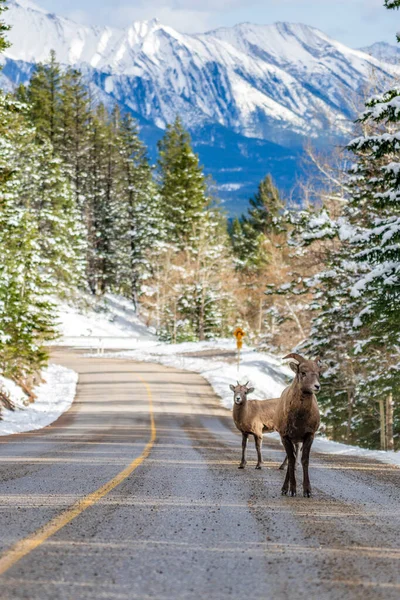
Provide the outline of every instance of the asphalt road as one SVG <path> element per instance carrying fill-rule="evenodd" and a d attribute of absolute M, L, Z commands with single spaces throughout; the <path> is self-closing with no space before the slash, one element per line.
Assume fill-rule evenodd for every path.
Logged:
<path fill-rule="evenodd" d="M 278 443 L 264 441 L 264 470 L 255 471 L 255 453 L 252 447 L 247 468 L 239 471 L 240 437 L 233 429 L 230 414 L 220 407 L 210 387 L 200 376 L 155 365 L 105 359 L 90 359 L 66 350 L 56 353 L 55 360 L 80 372 L 77 400 L 70 411 L 50 427 L 39 432 L 0 439 L 0 599 L 56 600 L 61 599 L 151 600 L 288 599 L 400 599 L 400 469 L 356 458 L 311 455 L 312 499 L 280 497 L 280 489 L 284 474 L 276 469 L 284 456 Z"/>

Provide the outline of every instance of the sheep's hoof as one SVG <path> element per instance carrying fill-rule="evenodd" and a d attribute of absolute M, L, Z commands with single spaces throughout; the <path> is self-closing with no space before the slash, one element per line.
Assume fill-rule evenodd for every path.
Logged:
<path fill-rule="evenodd" d="M 261 470 L 262 467 L 261 464 L 257 464 L 255 468 L 255 469 L 260 470 Z"/>
<path fill-rule="evenodd" d="M 304 490 L 303 495 L 305 497 L 310 498 L 312 495 L 311 490 Z"/>
<path fill-rule="evenodd" d="M 282 489 L 281 491 L 281 495 L 282 495 L 286 496 L 288 492 L 288 490 L 286 489 Z"/>
<path fill-rule="evenodd" d="M 290 492 L 290 496 L 292 497 L 296 497 L 297 493 L 296 494 L 296 490 L 291 490 Z"/>
<path fill-rule="evenodd" d="M 241 463 L 238 468 L 240 469 L 244 469 L 245 468 L 245 464 L 243 464 Z"/>

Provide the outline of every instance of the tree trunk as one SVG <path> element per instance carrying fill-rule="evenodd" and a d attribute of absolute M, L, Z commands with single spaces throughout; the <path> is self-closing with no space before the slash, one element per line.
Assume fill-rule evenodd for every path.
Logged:
<path fill-rule="evenodd" d="M 386 442 L 385 421 L 385 411 L 384 400 L 379 400 L 380 412 L 380 440 L 381 450 L 386 450 Z"/>
<path fill-rule="evenodd" d="M 202 287 L 201 300 L 199 319 L 199 340 L 204 342 L 205 338 L 205 295 L 204 286 Z"/>
<path fill-rule="evenodd" d="M 393 424 L 393 396 L 391 392 L 386 399 L 386 450 L 394 450 Z"/>
<path fill-rule="evenodd" d="M 347 422 L 347 428 L 346 437 L 347 443 L 351 443 L 351 425 L 353 414 L 353 408 L 354 394 L 353 390 L 347 390 L 347 396 L 348 400 L 347 411 L 348 415 Z"/>
<path fill-rule="evenodd" d="M 286 298 L 285 300 L 285 304 L 288 310 L 297 326 L 300 333 L 303 339 L 307 337 L 304 330 L 297 315 L 291 306 L 288 300 Z"/>

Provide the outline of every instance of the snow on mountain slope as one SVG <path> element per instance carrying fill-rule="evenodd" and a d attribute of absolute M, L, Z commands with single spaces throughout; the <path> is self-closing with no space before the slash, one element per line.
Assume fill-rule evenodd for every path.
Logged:
<path fill-rule="evenodd" d="M 396 65 L 400 65 L 400 46 L 396 46 L 385 42 L 377 42 L 369 46 L 361 49 L 361 51 L 374 57 L 380 61 Z"/>
<path fill-rule="evenodd" d="M 137 22 L 122 30 L 105 27 L 86 27 L 44 11 L 27 0 L 10 0 L 6 20 L 13 26 L 9 36 L 12 46 L 7 52 L 7 58 L 32 63 L 46 60 L 51 49 L 55 50 L 60 61 L 69 65 L 84 65 L 87 73 L 101 90 L 145 119 L 162 128 L 179 113 L 188 127 L 194 129 L 208 123 L 217 123 L 241 135 L 291 144 L 297 136 L 322 136 L 345 131 L 353 110 L 353 96 L 364 86 L 372 68 L 389 77 L 397 69 L 359 51 L 348 48 L 315 29 L 305 25 L 281 23 L 265 26 L 246 24 L 197 35 L 181 34 L 157 21 Z"/>

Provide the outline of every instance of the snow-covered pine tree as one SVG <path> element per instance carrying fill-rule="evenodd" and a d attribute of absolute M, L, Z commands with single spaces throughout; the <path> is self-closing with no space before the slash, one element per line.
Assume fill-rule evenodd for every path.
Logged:
<path fill-rule="evenodd" d="M 257 192 L 249 201 L 250 204 L 247 215 L 243 215 L 240 220 L 240 233 L 236 223 L 236 246 L 241 256 L 239 260 L 239 267 L 252 270 L 257 271 L 268 263 L 269 249 L 269 242 L 272 236 L 280 231 L 279 217 L 284 207 L 279 191 L 275 186 L 270 175 L 267 175 L 259 184 Z M 235 244 L 235 242 L 232 237 L 232 243 Z"/>
<path fill-rule="evenodd" d="M 68 69 L 63 75 L 61 80 L 60 111 L 59 117 L 60 141 L 58 153 L 61 158 L 72 183 L 76 199 L 76 204 L 85 215 L 85 204 L 88 162 L 89 138 L 89 130 L 91 119 L 91 113 L 89 93 L 81 72 L 75 69 Z"/>
<path fill-rule="evenodd" d="M 174 123 L 168 126 L 165 134 L 158 144 L 159 154 L 159 161 L 158 161 L 162 207 L 170 241 L 176 244 L 182 249 L 188 246 L 195 247 L 203 213 L 211 201 L 207 194 L 207 182 L 199 162 L 198 156 L 193 152 L 189 134 L 184 128 L 181 120 L 178 116 Z"/>
<path fill-rule="evenodd" d="M 48 257 L 43 256 L 40 245 L 40 234 L 35 212 L 30 205 L 20 200 L 24 177 L 32 176 L 30 160 L 37 149 L 31 146 L 28 153 L 25 141 L 31 134 L 31 128 L 22 117 L 20 105 L 0 95 L 0 246 L 2 250 L 0 257 L 0 372 L 16 380 L 24 379 L 41 368 L 46 360 L 46 352 L 43 347 L 43 342 L 54 337 L 54 313 L 52 303 L 45 298 L 54 288 L 51 280 Z"/>
<path fill-rule="evenodd" d="M 115 142 L 115 130 L 113 122 L 103 104 L 99 104 L 91 121 L 89 141 L 89 150 L 87 180 L 87 189 L 85 205 L 85 214 L 88 239 L 87 276 L 89 286 L 93 294 L 101 295 L 111 288 L 115 282 L 115 247 L 114 242 L 119 234 L 117 230 L 118 178 L 119 161 L 118 148 Z"/>
<path fill-rule="evenodd" d="M 355 163 L 352 169 L 351 219 L 356 231 L 352 238 L 352 244 L 362 271 L 354 285 L 352 292 L 362 305 L 356 323 L 359 329 L 358 351 L 368 363 L 368 372 L 359 392 L 364 398 L 373 397 L 383 403 L 393 395 L 395 402 L 395 431 L 400 430 L 400 408 L 397 400 L 400 388 L 400 363 L 399 359 L 400 337 L 400 319 L 398 307 L 400 298 L 400 165 L 399 157 L 400 141 L 400 116 L 398 108 L 400 101 L 400 89 L 394 88 L 380 95 L 376 95 L 366 103 L 366 108 L 360 119 L 364 129 L 363 134 L 349 143 L 349 150 L 354 154 Z M 400 2 L 386 2 L 387 8 L 400 8 Z"/>
<path fill-rule="evenodd" d="M 10 30 L 9 26 L 5 24 L 3 20 L 0 20 L 0 53 L 2 53 L 10 45 L 5 36 L 6 32 Z M 9 8 L 5 5 L 7 0 L 0 0 L 0 15 L 8 9 Z"/>
<path fill-rule="evenodd" d="M 60 65 L 57 61 L 55 53 L 53 49 L 50 53 L 49 62 L 37 65 L 29 83 L 27 94 L 32 121 L 36 128 L 38 136 L 42 139 L 49 139 L 56 153 L 60 150 L 61 143 L 60 124 L 61 86 L 62 77 Z"/>
<path fill-rule="evenodd" d="M 156 316 L 157 328 L 161 337 L 172 341 L 203 340 L 227 331 L 227 323 L 231 323 L 234 287 L 228 292 L 225 285 L 233 275 L 233 261 L 228 248 L 227 224 L 218 208 L 213 206 L 207 188 L 207 180 L 191 147 L 189 134 L 185 131 L 178 117 L 174 124 L 169 126 L 159 145 L 159 171 L 161 207 L 166 233 L 166 240 L 152 256 L 153 275 L 149 282 L 145 304 Z"/>
<path fill-rule="evenodd" d="M 218 210 L 210 209 L 204 213 L 195 250 L 186 250 L 186 283 L 183 281 L 182 292 L 179 304 L 181 312 L 189 321 L 197 339 L 201 341 L 215 337 L 220 337 L 228 334 L 229 328 L 233 321 L 236 305 L 233 261 L 230 251 L 226 223 Z"/>
<path fill-rule="evenodd" d="M 249 200 L 250 206 L 248 210 L 248 216 L 244 217 L 244 222 L 248 224 L 253 230 L 266 236 L 276 229 L 277 225 L 277 220 L 284 207 L 279 191 L 274 184 L 271 175 L 268 174 L 260 183 L 256 194 Z"/>
<path fill-rule="evenodd" d="M 400 8 L 400 0 L 385 0 L 385 2 L 384 4 L 386 8 L 391 9 L 396 9 Z"/>
<path fill-rule="evenodd" d="M 116 109 L 113 116 L 116 126 L 116 143 L 118 147 L 119 158 L 118 179 L 118 207 L 116 216 L 118 233 L 114 244 L 116 248 L 116 286 L 119 291 L 132 299 L 138 312 L 140 307 L 139 300 L 143 291 L 143 286 L 150 277 L 152 272 L 151 255 L 157 252 L 165 237 L 165 226 L 161 209 L 160 195 L 154 182 L 152 170 L 148 161 L 146 148 L 140 139 L 136 122 L 129 113 L 121 116 Z"/>
<path fill-rule="evenodd" d="M 359 271 L 349 239 L 353 231 L 348 219 L 344 199 L 337 189 L 336 199 L 331 193 L 329 201 L 319 210 L 307 210 L 297 214 L 297 222 L 291 236 L 291 241 L 303 255 L 308 252 L 320 253 L 321 259 L 318 271 L 296 280 L 289 289 L 293 293 L 311 295 L 309 310 L 312 317 L 311 330 L 299 349 L 307 355 L 314 357 L 319 355 L 325 366 L 322 389 L 318 400 L 325 412 L 324 421 L 333 440 L 348 442 L 361 441 L 360 417 L 364 418 L 364 423 L 373 421 L 375 407 L 363 405 L 357 393 L 359 385 L 365 373 L 365 366 L 363 358 L 354 354 L 356 334 L 354 327 L 354 320 L 360 309 L 359 301 L 351 296 L 351 290 Z"/>

